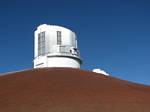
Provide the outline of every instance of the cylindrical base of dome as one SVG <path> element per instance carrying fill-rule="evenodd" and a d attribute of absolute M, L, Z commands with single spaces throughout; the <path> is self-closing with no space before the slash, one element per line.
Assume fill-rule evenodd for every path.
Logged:
<path fill-rule="evenodd" d="M 76 60 L 71 58 L 63 57 L 52 57 L 48 58 L 48 67 L 67 67 L 76 68 L 80 68 L 80 63 Z"/>
<path fill-rule="evenodd" d="M 36 58 L 34 61 L 34 68 L 38 68 L 49 67 L 65 67 L 76 68 L 80 68 L 80 61 L 77 60 L 73 58 L 63 57 L 50 57 L 42 56 L 44 57 Z"/>

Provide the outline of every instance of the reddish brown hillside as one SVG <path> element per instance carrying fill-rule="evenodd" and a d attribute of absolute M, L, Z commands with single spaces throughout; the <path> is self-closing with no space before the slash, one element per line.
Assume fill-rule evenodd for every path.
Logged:
<path fill-rule="evenodd" d="M 15 73 L 11 73 L 0 77 L 0 112 L 150 112 L 150 87 L 116 79 L 111 77 L 106 76 L 87 71 L 77 70 L 79 69 L 61 68 L 45 68 L 43 69 L 36 69 Z"/>

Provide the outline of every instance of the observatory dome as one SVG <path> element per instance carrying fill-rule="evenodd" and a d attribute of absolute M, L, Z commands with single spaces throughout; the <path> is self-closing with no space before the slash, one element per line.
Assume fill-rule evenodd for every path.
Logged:
<path fill-rule="evenodd" d="M 76 34 L 72 31 L 66 28 L 60 26 L 52 25 L 48 25 L 44 24 L 39 26 L 38 26 L 36 31 L 35 31 L 34 56 L 34 68 L 51 67 L 65 67 L 80 68 L 81 63 L 80 55 L 77 44 L 77 38 Z"/>

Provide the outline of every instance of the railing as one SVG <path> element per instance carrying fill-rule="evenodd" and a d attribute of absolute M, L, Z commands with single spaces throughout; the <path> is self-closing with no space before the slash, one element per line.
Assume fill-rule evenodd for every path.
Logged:
<path fill-rule="evenodd" d="M 50 53 L 50 51 L 48 52 L 46 52 L 43 54 L 39 56 L 49 55 L 51 54 L 54 55 L 52 54 L 65 55 L 74 56 L 79 58 L 80 57 L 80 53 L 79 53 L 78 49 L 68 45 L 67 46 L 65 45 L 55 45 L 57 46 L 53 46 Z M 37 57 L 39 57 L 38 55 Z"/>

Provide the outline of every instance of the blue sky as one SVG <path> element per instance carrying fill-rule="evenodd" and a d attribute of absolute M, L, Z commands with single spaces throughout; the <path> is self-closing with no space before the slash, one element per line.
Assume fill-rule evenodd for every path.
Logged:
<path fill-rule="evenodd" d="M 150 85 L 150 12 L 150 2 L 147 0 L 57 0 L 0 0 L 0 52 L 0 73 L 32 68 L 33 53 L 34 31 L 38 25 L 45 23 L 50 24 L 60 25 L 71 29 L 77 33 L 78 38 L 78 42 L 81 54 L 83 61 L 82 69 L 91 70 L 95 68 L 100 68 L 105 70 L 113 76 L 116 77 L 127 80 L 144 84 Z"/>

